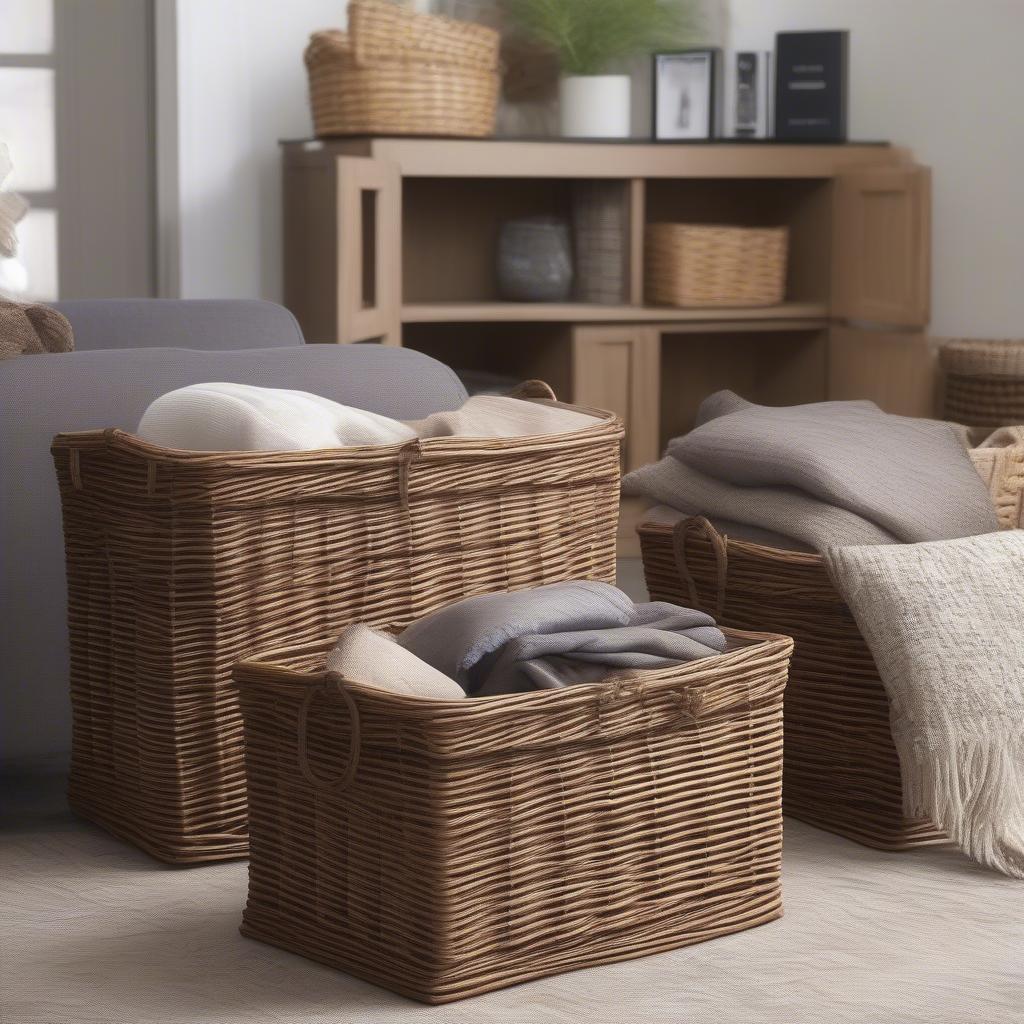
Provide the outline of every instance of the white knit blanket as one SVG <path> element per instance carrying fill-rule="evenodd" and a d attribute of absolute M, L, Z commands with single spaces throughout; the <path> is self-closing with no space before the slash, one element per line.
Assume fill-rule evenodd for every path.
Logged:
<path fill-rule="evenodd" d="M 194 451 L 307 450 L 357 446 L 396 445 L 415 439 L 454 436 L 489 438 L 557 434 L 583 429 L 597 422 L 595 417 L 553 405 L 499 396 L 473 396 L 457 411 L 436 413 L 423 420 L 404 422 L 344 405 L 311 393 L 218 382 L 193 385 L 170 392 L 153 401 L 144 413 L 137 431 L 138 436 L 162 447 Z"/>
<path fill-rule="evenodd" d="M 928 816 L 976 861 L 1015 877 L 1024 878 L 1024 531 L 1014 530 L 960 539 L 905 545 L 832 548 L 823 555 L 836 587 L 850 608 L 872 652 L 891 703 L 891 727 L 901 766 L 905 811 L 912 816 Z"/>

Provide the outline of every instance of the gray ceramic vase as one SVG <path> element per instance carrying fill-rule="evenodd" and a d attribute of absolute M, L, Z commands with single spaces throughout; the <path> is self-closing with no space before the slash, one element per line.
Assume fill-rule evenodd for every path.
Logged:
<path fill-rule="evenodd" d="M 572 292 L 573 275 L 569 229 L 567 221 L 549 217 L 537 217 L 505 222 L 501 227 L 498 244 L 497 263 L 497 280 L 500 297 L 510 301 L 537 302 L 560 302 L 568 300 Z"/>

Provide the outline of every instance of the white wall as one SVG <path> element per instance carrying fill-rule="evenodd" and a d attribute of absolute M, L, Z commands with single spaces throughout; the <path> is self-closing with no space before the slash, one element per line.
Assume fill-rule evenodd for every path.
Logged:
<path fill-rule="evenodd" d="M 1024 73 L 1020 47 L 1024 34 L 1024 0 L 771 0 L 730 0 L 730 45 L 734 48 L 773 48 L 774 32 L 784 29 L 851 29 L 851 83 L 850 136 L 855 139 L 888 139 L 910 147 L 919 161 L 933 168 L 933 333 L 942 336 L 1024 336 Z"/>
<path fill-rule="evenodd" d="M 176 232 L 177 268 L 166 279 L 178 278 L 177 289 L 182 297 L 281 297 L 281 221 L 279 139 L 309 136 L 311 130 L 302 53 L 311 31 L 344 25 L 345 0 L 176 0 L 177 126 L 177 168 L 178 224 L 167 228 Z"/>
<path fill-rule="evenodd" d="M 729 46 L 771 48 L 777 29 L 845 27 L 851 29 L 851 138 L 891 140 L 910 147 L 934 173 L 933 332 L 941 335 L 1024 336 L 1024 146 L 1020 41 L 1024 34 L 1024 0 L 735 0 L 728 3 Z M 280 296 L 280 180 L 278 138 L 309 135 L 310 124 L 301 54 L 310 31 L 342 23 L 344 0 L 294 0 L 283 6 L 276 0 L 177 0 L 178 160 L 180 207 L 180 292 L 187 297 Z"/>

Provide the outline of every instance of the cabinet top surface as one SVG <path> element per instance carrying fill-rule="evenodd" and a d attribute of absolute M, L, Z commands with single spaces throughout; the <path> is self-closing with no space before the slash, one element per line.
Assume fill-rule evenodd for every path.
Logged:
<path fill-rule="evenodd" d="M 285 159 L 295 163 L 315 163 L 347 156 L 372 158 L 397 164 L 402 175 L 412 177 L 571 177 L 575 178 L 770 177 L 831 177 L 849 169 L 907 162 L 907 152 L 884 142 L 811 143 L 774 140 L 736 140 L 654 141 L 647 139 L 603 140 L 491 138 L 477 139 L 395 136 L 360 136 L 356 137 L 282 141 Z"/>
<path fill-rule="evenodd" d="M 405 143 L 440 142 L 453 143 L 470 143 L 474 145 L 513 144 L 529 144 L 587 146 L 645 146 L 670 147 L 740 146 L 771 147 L 779 146 L 794 147 L 837 147 L 860 146 L 886 147 L 892 144 L 886 140 L 853 140 L 819 141 L 804 139 L 750 138 L 719 137 L 708 139 L 656 139 L 644 137 L 633 137 L 617 139 L 599 138 L 573 138 L 557 136 L 491 136 L 476 138 L 429 135 L 361 135 L 310 137 L 280 140 L 281 146 L 328 146 L 356 142 L 399 141 Z"/>

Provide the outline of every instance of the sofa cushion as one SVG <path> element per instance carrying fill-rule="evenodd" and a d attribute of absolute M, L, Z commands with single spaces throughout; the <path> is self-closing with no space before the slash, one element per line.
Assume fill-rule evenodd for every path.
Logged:
<path fill-rule="evenodd" d="M 134 430 L 150 401 L 167 391 L 203 381 L 226 381 L 310 391 L 336 401 L 399 419 L 420 419 L 436 411 L 458 409 L 466 399 L 466 392 L 450 368 L 418 352 L 375 345 L 321 346 L 317 345 L 227 352 L 153 348 L 19 356 L 0 364 L 0 662 L 4 667 L 4 685 L 0 691 L 0 759 L 21 760 L 35 756 L 64 755 L 69 747 L 68 656 L 64 564 L 60 504 L 49 444 L 56 433 L 110 427 Z"/>
<path fill-rule="evenodd" d="M 219 351 L 304 345 L 303 335 L 292 313 L 278 304 L 261 300 L 211 300 L 99 299 L 95 300 L 71 300 L 52 303 L 72 324 L 75 349 L 79 351 L 137 348 L 182 348 Z"/>

